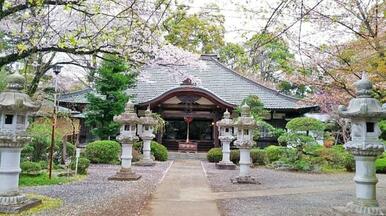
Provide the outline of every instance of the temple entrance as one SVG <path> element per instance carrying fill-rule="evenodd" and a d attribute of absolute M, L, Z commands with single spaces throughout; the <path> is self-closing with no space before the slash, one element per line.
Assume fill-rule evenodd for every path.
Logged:
<path fill-rule="evenodd" d="M 226 109 L 232 111 L 235 106 L 225 102 L 210 92 L 194 85 L 187 79 L 182 83 L 180 87 L 175 88 L 147 102 L 138 105 L 138 111 L 143 112 L 149 106 L 156 113 L 160 114 L 162 118 L 166 121 L 166 126 L 165 131 L 162 137 L 158 137 L 158 140 L 170 150 L 191 152 L 200 151 L 208 151 L 209 149 L 220 145 L 218 138 L 218 130 L 215 123 L 221 118 Z"/>
<path fill-rule="evenodd" d="M 197 118 L 199 119 L 193 119 L 189 125 L 189 141 L 193 143 L 197 143 L 197 151 L 206 151 L 214 146 L 214 139 L 213 135 L 214 125 L 212 119 L 203 119 Z M 173 150 L 179 150 L 177 143 L 186 142 L 187 136 L 187 124 L 185 120 L 181 118 L 176 118 L 174 119 L 166 119 L 166 129 L 163 138 L 163 144 L 167 146 L 168 149 Z"/>

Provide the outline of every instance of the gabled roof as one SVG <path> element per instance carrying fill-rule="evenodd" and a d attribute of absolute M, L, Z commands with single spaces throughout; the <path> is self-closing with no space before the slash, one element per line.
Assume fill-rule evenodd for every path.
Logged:
<path fill-rule="evenodd" d="M 298 104 L 299 100 L 295 98 L 285 95 L 275 90 L 266 87 L 242 76 L 219 62 L 215 56 L 211 55 L 203 55 L 200 60 L 200 65 L 194 66 L 190 65 L 169 67 L 160 65 L 145 66 L 142 71 L 148 80 L 139 80 L 134 89 L 129 89 L 128 93 L 133 95 L 135 104 L 141 104 L 152 101 L 166 92 L 180 87 L 181 81 L 172 78 L 173 70 L 178 70 L 173 73 L 182 73 L 199 79 L 200 83 L 195 87 L 203 89 L 214 94 L 219 98 L 224 101 L 235 106 L 239 105 L 243 99 L 250 95 L 255 95 L 259 97 L 264 104 L 265 108 L 274 110 L 291 109 L 299 109 L 316 107 L 318 106 L 307 106 Z"/>
<path fill-rule="evenodd" d="M 63 102 L 71 103 L 88 104 L 87 95 L 89 93 L 94 92 L 91 88 L 88 88 L 78 91 L 67 93 L 59 95 L 58 100 L 58 101 Z"/>

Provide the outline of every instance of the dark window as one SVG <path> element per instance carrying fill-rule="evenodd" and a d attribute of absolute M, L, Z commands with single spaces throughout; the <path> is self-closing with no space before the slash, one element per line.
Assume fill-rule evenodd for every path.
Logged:
<path fill-rule="evenodd" d="M 228 133 L 229 132 L 229 128 L 226 128 L 225 131 L 226 132 Z"/>
<path fill-rule="evenodd" d="M 130 125 L 125 125 L 124 129 L 125 131 L 129 131 L 130 129 Z"/>
<path fill-rule="evenodd" d="M 12 124 L 13 122 L 13 115 L 6 115 L 5 118 L 5 124 Z"/>
<path fill-rule="evenodd" d="M 366 129 L 367 133 L 371 133 L 374 132 L 374 123 L 372 122 L 366 122 Z"/>

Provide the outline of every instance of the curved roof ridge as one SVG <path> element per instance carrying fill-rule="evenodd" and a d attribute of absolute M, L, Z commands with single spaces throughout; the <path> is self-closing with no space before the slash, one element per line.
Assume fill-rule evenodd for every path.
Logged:
<path fill-rule="evenodd" d="M 248 81 L 265 89 L 273 92 L 277 95 L 281 96 L 285 98 L 297 101 L 300 101 L 301 99 L 291 96 L 284 94 L 276 90 L 263 85 L 262 84 L 255 81 L 244 76 L 239 73 L 228 67 L 217 59 L 213 57 L 209 57 L 201 60 L 209 60 L 213 61 L 222 67 L 236 75 Z"/>
<path fill-rule="evenodd" d="M 233 104 L 228 102 L 224 99 L 210 90 L 202 86 L 192 85 L 180 85 L 168 89 L 160 94 L 146 101 L 142 102 L 141 103 L 141 104 L 145 104 L 147 103 L 151 104 L 151 102 L 157 100 L 157 98 L 159 98 L 165 95 L 167 95 L 173 92 L 173 91 L 184 90 L 189 88 L 197 90 L 201 90 L 205 92 L 209 93 L 210 96 L 218 100 L 222 102 L 220 103 L 226 104 L 230 106 L 235 107 L 237 106 L 237 104 Z"/>
<path fill-rule="evenodd" d="M 92 91 L 93 89 L 91 87 L 87 86 L 86 88 L 79 90 L 74 91 L 61 94 L 59 94 L 60 98 L 62 96 L 68 96 L 76 94 L 83 93 L 87 91 Z"/>

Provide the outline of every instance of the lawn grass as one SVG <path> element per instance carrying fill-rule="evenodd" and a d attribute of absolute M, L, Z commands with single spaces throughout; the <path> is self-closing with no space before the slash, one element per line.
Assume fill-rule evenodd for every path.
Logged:
<path fill-rule="evenodd" d="M 48 197 L 46 196 L 35 194 L 27 194 L 26 196 L 31 199 L 33 198 L 42 200 L 42 204 L 30 209 L 26 211 L 21 212 L 17 214 L 12 214 L 10 215 L 21 216 L 34 215 L 42 211 L 51 209 L 58 208 L 62 205 L 63 201 L 61 199 Z M 9 215 L 11 214 L 6 214 L 0 213 L 1 216 Z"/>
<path fill-rule="evenodd" d="M 54 175 L 53 175 L 51 179 L 48 178 L 48 174 L 47 173 L 43 173 L 43 174 L 36 176 L 30 176 L 21 174 L 20 176 L 19 183 L 20 186 L 33 186 L 50 185 L 54 185 L 70 183 L 70 182 L 77 181 L 84 179 L 87 176 L 81 175 L 79 175 L 71 177 L 58 177 Z"/>

